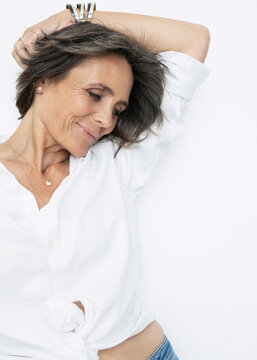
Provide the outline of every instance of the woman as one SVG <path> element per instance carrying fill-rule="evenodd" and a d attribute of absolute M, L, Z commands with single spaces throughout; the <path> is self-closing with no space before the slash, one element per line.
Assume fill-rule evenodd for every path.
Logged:
<path fill-rule="evenodd" d="M 137 225 L 133 209 L 137 194 L 149 178 L 160 154 L 160 144 L 181 135 L 184 129 L 183 117 L 195 89 L 208 75 L 208 70 L 203 64 L 209 47 L 209 32 L 204 26 L 175 20 L 140 15 L 94 11 L 91 21 L 75 24 L 74 15 L 67 9 L 26 30 L 14 47 L 13 56 L 24 70 L 17 82 L 17 105 L 22 121 L 13 134 L 3 134 L 0 139 L 0 230 L 1 248 L 0 353 L 4 359 L 19 357 L 53 360 L 61 359 L 142 360 L 177 360 L 176 355 L 162 329 L 151 312 L 146 308 L 140 293 L 140 249 L 137 237 Z"/>

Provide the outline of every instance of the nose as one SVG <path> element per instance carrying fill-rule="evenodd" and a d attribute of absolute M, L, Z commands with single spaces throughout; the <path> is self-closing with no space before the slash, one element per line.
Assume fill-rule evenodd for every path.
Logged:
<path fill-rule="evenodd" d="M 102 127 L 107 128 L 112 127 L 114 123 L 113 111 L 112 107 L 108 106 L 108 107 L 103 108 L 98 112 L 95 115 L 95 121 L 99 123 Z"/>

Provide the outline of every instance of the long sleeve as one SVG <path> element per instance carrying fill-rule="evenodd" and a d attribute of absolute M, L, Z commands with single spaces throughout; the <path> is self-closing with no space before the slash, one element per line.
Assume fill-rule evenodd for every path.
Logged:
<path fill-rule="evenodd" d="M 184 132 L 186 125 L 183 120 L 189 104 L 192 99 L 196 88 L 209 76 L 209 69 L 200 61 L 184 53 L 173 51 L 158 53 L 161 61 L 165 63 L 168 67 L 165 77 L 165 83 L 164 94 L 161 105 L 164 115 L 164 119 L 163 126 L 160 128 L 155 125 L 151 128 L 157 135 L 145 131 L 140 137 L 141 139 L 148 133 L 148 137 L 142 142 L 134 145 L 131 149 L 121 149 L 117 156 L 117 162 L 123 184 L 127 186 L 131 192 L 135 192 L 144 187 L 151 175 L 160 155 L 161 149 L 160 144 L 170 142 L 174 139 L 180 137 Z"/>

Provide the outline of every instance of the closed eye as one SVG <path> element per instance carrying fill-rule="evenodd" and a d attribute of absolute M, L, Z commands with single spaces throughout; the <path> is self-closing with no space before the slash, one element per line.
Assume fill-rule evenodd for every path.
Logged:
<path fill-rule="evenodd" d="M 88 91 L 89 95 L 95 100 L 96 100 L 96 101 L 101 99 L 101 96 L 90 91 Z"/>
<path fill-rule="evenodd" d="M 97 101 L 101 100 L 101 96 L 90 91 L 88 91 L 89 95 L 96 101 Z M 118 109 L 114 109 L 114 115 L 116 116 L 120 116 L 121 112 L 121 111 L 116 110 Z"/>

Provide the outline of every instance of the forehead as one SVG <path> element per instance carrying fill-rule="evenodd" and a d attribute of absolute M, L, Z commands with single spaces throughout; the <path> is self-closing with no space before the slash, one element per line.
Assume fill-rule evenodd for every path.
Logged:
<path fill-rule="evenodd" d="M 89 81 L 108 82 L 123 83 L 127 83 L 132 86 L 133 78 L 133 73 L 130 65 L 124 57 L 114 54 L 103 54 L 91 56 L 83 61 L 79 66 L 75 68 L 73 73 L 79 75 L 84 78 Z"/>

